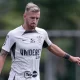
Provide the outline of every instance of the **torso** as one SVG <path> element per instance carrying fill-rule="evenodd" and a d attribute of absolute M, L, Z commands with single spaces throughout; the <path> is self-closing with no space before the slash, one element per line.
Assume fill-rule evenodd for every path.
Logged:
<path fill-rule="evenodd" d="M 12 39 L 11 46 L 12 44 L 11 51 L 12 62 L 11 69 L 12 69 L 16 72 L 18 73 L 22 73 L 26 71 L 29 71 L 29 73 L 34 74 L 32 73 L 36 71 L 38 76 L 39 76 L 39 68 L 41 53 L 44 41 L 46 40 L 46 34 L 44 30 L 39 28 L 36 28 L 34 32 L 29 32 L 31 31 L 25 32 L 25 31 L 22 27 L 22 26 L 19 27 L 13 30 L 9 33 L 11 35 Z M 6 45 L 8 45 L 9 41 L 8 43 L 9 39 L 2 48 L 7 50 Z M 51 43 L 48 39 L 47 42 L 48 44 L 52 44 Z"/>

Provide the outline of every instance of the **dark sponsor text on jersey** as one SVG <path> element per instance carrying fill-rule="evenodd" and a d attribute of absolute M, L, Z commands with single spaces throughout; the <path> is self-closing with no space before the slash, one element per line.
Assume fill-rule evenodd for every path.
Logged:
<path fill-rule="evenodd" d="M 36 56 L 36 58 L 40 58 L 40 55 L 41 49 L 30 49 L 26 50 L 24 49 L 20 49 L 20 52 L 22 56 Z"/>

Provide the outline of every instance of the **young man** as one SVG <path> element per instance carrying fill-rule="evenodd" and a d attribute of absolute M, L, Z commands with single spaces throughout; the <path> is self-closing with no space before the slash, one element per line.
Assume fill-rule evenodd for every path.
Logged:
<path fill-rule="evenodd" d="M 80 64 L 80 59 L 79 57 L 75 57 L 68 54 L 61 49 L 56 45 L 52 43 L 49 39 L 47 32 L 43 29 L 37 27 L 38 22 L 40 17 L 40 9 L 36 4 L 32 3 L 28 3 L 26 6 L 25 11 L 23 16 L 24 20 L 24 24 L 20 26 L 15 29 L 10 31 L 7 35 L 6 40 L 2 47 L 2 49 L 0 55 L 0 72 L 1 72 L 7 55 L 10 52 L 11 53 L 12 61 L 11 69 L 8 80 L 40 80 L 39 67 L 41 52 L 42 51 L 42 47 L 45 47 L 54 54 L 58 56 L 62 57 L 71 61 L 75 63 Z"/>

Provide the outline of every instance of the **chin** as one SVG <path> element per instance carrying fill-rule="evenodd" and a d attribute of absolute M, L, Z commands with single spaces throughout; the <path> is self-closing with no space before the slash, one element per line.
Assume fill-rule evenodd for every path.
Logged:
<path fill-rule="evenodd" d="M 35 26 L 31 26 L 32 30 L 33 29 L 37 28 Z"/>

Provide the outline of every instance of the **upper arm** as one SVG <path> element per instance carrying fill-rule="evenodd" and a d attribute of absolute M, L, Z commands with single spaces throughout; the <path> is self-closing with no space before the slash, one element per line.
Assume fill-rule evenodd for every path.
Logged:
<path fill-rule="evenodd" d="M 45 37 L 43 45 L 44 48 L 46 48 L 52 44 L 51 40 L 50 40 L 47 32 L 45 30 Z"/>
<path fill-rule="evenodd" d="M 62 49 L 56 45 L 52 43 L 51 45 L 47 47 L 48 50 L 54 53 L 57 53 L 62 51 Z"/>
<path fill-rule="evenodd" d="M 54 44 L 50 44 L 52 45 L 48 46 L 48 50 L 54 54 L 58 56 L 62 57 L 67 53 L 61 49 L 61 48 Z"/>
<path fill-rule="evenodd" d="M 10 50 L 12 46 L 14 43 L 14 41 L 13 36 L 11 32 L 9 32 L 6 37 L 5 41 L 2 47 L 2 49 L 8 52 L 10 52 Z"/>
<path fill-rule="evenodd" d="M 0 53 L 0 57 L 3 57 L 5 59 L 8 53 L 8 52 L 2 49 Z"/>
<path fill-rule="evenodd" d="M 54 46 L 53 42 L 51 45 L 46 48 L 51 52 L 55 50 L 52 49 L 54 49 L 53 45 Z"/>
<path fill-rule="evenodd" d="M 7 56 L 8 52 L 2 49 L 0 53 L 0 73 L 1 73 L 5 60 Z"/>

